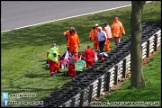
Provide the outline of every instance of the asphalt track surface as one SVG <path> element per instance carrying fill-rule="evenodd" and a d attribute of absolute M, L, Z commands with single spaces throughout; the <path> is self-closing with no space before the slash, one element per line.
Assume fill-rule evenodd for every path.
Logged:
<path fill-rule="evenodd" d="M 100 12 L 118 8 L 128 6 L 130 6 L 131 2 L 132 1 L 1 1 L 1 32 L 9 31 L 12 30 L 22 28 L 29 26 L 55 21 L 61 20 L 74 17 Z"/>

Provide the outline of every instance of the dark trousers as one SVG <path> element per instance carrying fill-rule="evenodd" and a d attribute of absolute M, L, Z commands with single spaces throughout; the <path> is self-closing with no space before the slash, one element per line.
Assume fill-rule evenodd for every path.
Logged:
<path fill-rule="evenodd" d="M 102 50 L 104 49 L 105 41 L 100 41 L 99 44 L 100 49 L 100 53 L 105 51 Z"/>

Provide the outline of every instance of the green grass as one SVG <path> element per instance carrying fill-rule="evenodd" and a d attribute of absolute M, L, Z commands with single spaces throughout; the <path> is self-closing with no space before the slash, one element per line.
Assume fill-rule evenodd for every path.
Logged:
<path fill-rule="evenodd" d="M 148 102 L 159 102 L 159 105 L 161 105 L 161 51 L 154 55 L 156 56 L 151 57 L 150 62 L 146 65 L 143 67 L 143 71 L 146 84 L 146 85 L 147 86 L 136 89 L 136 88 L 131 89 L 130 86 L 130 79 L 125 81 L 119 89 L 107 96 L 99 100 L 102 102 L 119 102 L 123 101 L 128 102 L 133 102 L 137 101 L 137 102 L 141 101 Z"/>
<path fill-rule="evenodd" d="M 86 49 L 87 44 L 94 44 L 91 42 L 89 42 L 89 33 L 92 27 L 97 23 L 102 26 L 105 21 L 108 21 L 111 25 L 115 15 L 117 15 L 125 27 L 126 35 L 123 36 L 122 41 L 130 35 L 130 19 L 131 7 L 126 7 L 124 8 L 117 9 L 104 12 L 78 17 L 60 21 L 29 27 L 11 31 L 3 33 L 1 33 L 1 92 L 9 92 L 9 94 L 16 93 L 35 93 L 37 97 L 30 99 L 32 98 L 22 98 L 21 101 L 38 100 L 46 96 L 47 96 L 57 88 L 61 87 L 65 83 L 71 80 L 71 77 L 62 77 L 60 74 L 55 77 L 49 77 L 49 70 L 45 70 L 46 52 L 53 42 L 59 45 L 60 54 L 63 54 L 66 50 L 66 40 L 64 36 L 63 37 L 63 32 L 73 26 L 75 27 L 80 37 L 81 45 L 80 52 Z M 143 11 L 142 22 L 161 20 L 161 1 L 151 3 L 146 4 Z M 115 47 L 114 46 L 113 38 L 111 41 L 111 48 Z M 19 100 L 21 99 L 12 98 L 12 100 Z M 67 70 L 65 68 L 62 72 Z M 156 64 L 154 67 L 157 68 Z"/>

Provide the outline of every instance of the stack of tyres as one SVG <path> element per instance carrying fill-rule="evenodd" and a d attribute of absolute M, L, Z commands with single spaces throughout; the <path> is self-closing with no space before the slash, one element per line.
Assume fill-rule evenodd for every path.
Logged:
<path fill-rule="evenodd" d="M 45 98 L 41 100 L 44 102 L 44 106 L 47 106 L 49 104 L 49 100 L 52 98 L 49 97 L 45 97 Z"/>
<path fill-rule="evenodd" d="M 103 65 L 101 64 L 94 64 L 92 65 L 91 66 L 91 67 L 94 71 L 95 72 Z"/>
<path fill-rule="evenodd" d="M 74 87 L 80 82 L 76 80 L 75 81 L 71 81 L 69 82 L 64 84 L 63 87 L 64 88 L 65 87 L 66 89 L 66 86 L 70 86 Z"/>
<path fill-rule="evenodd" d="M 67 84 L 63 85 L 63 88 L 67 88 L 68 90 L 68 91 L 73 89 L 74 86 L 75 88 L 75 84 L 71 83 L 73 84 Z"/>
<path fill-rule="evenodd" d="M 85 87 L 89 86 L 88 85 L 84 83 L 80 83 L 78 86 L 80 88 L 81 88 L 82 91 Z"/>
<path fill-rule="evenodd" d="M 106 67 L 103 67 L 99 68 L 100 69 L 96 71 L 99 73 L 103 73 L 102 74 L 107 72 L 108 68 Z"/>
<path fill-rule="evenodd" d="M 108 62 L 104 64 L 103 67 L 106 67 L 109 71 L 110 68 L 114 66 L 114 64 L 110 62 Z"/>
<path fill-rule="evenodd" d="M 111 62 L 110 60 L 111 63 L 116 64 L 117 64 L 118 61 L 117 61 L 115 57 Z"/>
<path fill-rule="evenodd" d="M 146 41 L 148 39 L 148 35 L 147 34 L 143 34 L 142 37 L 142 43 Z"/>
<path fill-rule="evenodd" d="M 56 107 L 63 103 L 63 101 L 59 100 L 52 100 L 52 103 L 50 100 L 50 103 L 46 106 L 49 107 Z"/>
<path fill-rule="evenodd" d="M 86 78 L 88 79 L 86 80 L 94 81 L 96 79 L 94 77 L 90 76 Z"/>
<path fill-rule="evenodd" d="M 68 94 L 69 92 L 65 94 L 64 94 L 61 100 L 65 101 L 64 102 L 68 100 L 72 97 L 72 94 Z"/>
<path fill-rule="evenodd" d="M 130 54 L 130 50 L 125 51 L 124 49 L 121 54 L 122 55 L 125 57 L 129 54 Z"/>
<path fill-rule="evenodd" d="M 93 79 L 95 80 L 103 74 L 96 72 L 94 72 L 91 77 L 95 78 Z"/>
<path fill-rule="evenodd" d="M 105 63 L 104 64 L 107 62 L 109 62 L 115 58 L 113 57 L 108 54 L 108 57 L 105 57 Z"/>
<path fill-rule="evenodd" d="M 103 60 L 99 60 L 94 64 L 101 64 L 105 62 Z"/>
<path fill-rule="evenodd" d="M 50 105 L 50 103 L 51 105 L 54 99 L 52 98 L 46 98 L 44 101 L 44 106 L 46 107 Z"/>
<path fill-rule="evenodd" d="M 89 75 L 93 73 L 95 71 L 92 67 L 91 65 L 90 67 L 83 71 L 83 73 L 89 73 Z"/>
<path fill-rule="evenodd" d="M 88 73 L 84 72 L 72 79 L 72 81 L 77 81 L 82 82 L 82 80 L 84 80 L 92 73 Z M 77 85 L 78 85 L 78 84 L 77 83 Z"/>
<path fill-rule="evenodd" d="M 123 44 L 121 44 L 121 45 L 116 47 L 115 49 L 119 51 L 125 48 L 126 46 L 125 47 L 126 44 L 127 43 Z"/>
<path fill-rule="evenodd" d="M 125 56 L 124 55 L 126 54 L 122 53 L 119 53 L 121 54 L 117 56 L 116 61 L 118 62 L 122 60 Z"/>
<path fill-rule="evenodd" d="M 90 79 L 85 79 L 84 81 L 83 79 L 81 83 L 86 85 L 87 86 L 93 81 Z"/>

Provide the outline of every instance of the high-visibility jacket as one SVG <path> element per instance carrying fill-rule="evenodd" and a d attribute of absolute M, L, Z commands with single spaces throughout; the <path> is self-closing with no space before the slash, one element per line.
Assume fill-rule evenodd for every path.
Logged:
<path fill-rule="evenodd" d="M 112 38 L 112 36 L 111 27 L 109 25 L 105 27 L 103 27 L 103 31 L 104 30 L 106 34 L 108 39 Z"/>
<path fill-rule="evenodd" d="M 59 49 L 59 48 L 55 46 L 53 48 L 52 46 L 49 50 L 48 48 L 46 56 L 48 58 L 49 53 L 53 51 L 52 50 L 56 51 L 58 56 L 59 54 L 60 56 Z"/>
<path fill-rule="evenodd" d="M 54 61 L 54 62 L 58 62 L 59 61 L 58 58 L 58 48 L 57 47 L 53 47 L 49 49 L 48 59 Z M 56 53 L 56 56 L 54 56 L 54 53 Z"/>
<path fill-rule="evenodd" d="M 75 31 L 75 33 L 70 34 L 67 41 L 67 46 L 69 46 L 69 52 L 72 53 L 78 53 L 78 47 L 80 43 L 80 40 L 78 35 Z"/>
<path fill-rule="evenodd" d="M 112 25 L 111 24 L 112 36 L 115 37 L 121 38 L 122 37 L 122 33 L 126 34 L 125 33 L 125 30 L 121 22 L 118 20 L 119 21 L 114 21 Z"/>

